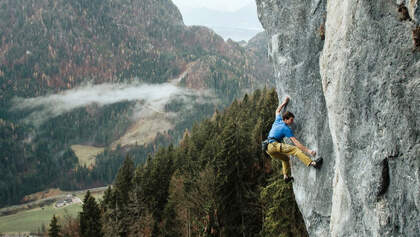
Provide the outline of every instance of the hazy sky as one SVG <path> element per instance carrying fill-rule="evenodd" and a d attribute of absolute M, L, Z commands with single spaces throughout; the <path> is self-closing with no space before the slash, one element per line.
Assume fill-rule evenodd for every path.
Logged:
<path fill-rule="evenodd" d="M 180 8 L 186 10 L 189 8 L 197 8 L 202 7 L 223 11 L 234 11 L 239 9 L 254 1 L 255 0 L 171 0 Z"/>

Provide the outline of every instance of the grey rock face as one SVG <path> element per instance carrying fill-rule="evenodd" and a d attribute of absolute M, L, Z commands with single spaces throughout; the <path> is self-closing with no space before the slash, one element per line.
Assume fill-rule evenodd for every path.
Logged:
<path fill-rule="evenodd" d="M 398 20 L 397 1 L 345 0 L 338 1 L 314 0 L 297 1 L 289 0 L 257 0 L 260 21 L 270 36 L 269 53 L 276 72 L 279 96 L 291 95 L 292 102 L 289 108 L 296 116 L 295 135 L 306 145 L 324 157 L 324 165 L 320 171 L 305 167 L 298 161 L 293 162 L 292 174 L 295 178 L 294 189 L 297 202 L 304 217 L 310 236 L 418 236 L 420 229 L 420 110 L 420 51 L 413 52 L 412 30 L 416 23 Z M 406 0 L 406 5 L 414 22 L 419 22 L 418 0 Z M 325 29 L 325 41 L 321 39 L 320 29 Z"/>
<path fill-rule="evenodd" d="M 274 65 L 277 82 L 278 93 L 280 97 L 290 96 L 291 100 L 287 109 L 295 114 L 295 135 L 300 141 L 311 149 L 315 149 L 325 159 L 322 171 L 318 171 L 312 168 L 305 167 L 300 161 L 292 158 L 292 173 L 295 178 L 294 187 L 295 196 L 300 209 L 304 217 L 308 232 L 313 235 L 328 236 L 331 209 L 333 168 L 335 163 L 335 158 L 331 134 L 328 123 L 326 105 L 322 90 L 322 82 L 319 69 L 319 58 L 323 46 L 323 42 L 318 32 L 320 27 L 325 21 L 326 1 L 322 0 L 307 0 L 303 1 L 287 0 L 262 0 L 257 2 L 259 17 L 270 38 L 269 45 L 269 53 L 271 61 Z"/>

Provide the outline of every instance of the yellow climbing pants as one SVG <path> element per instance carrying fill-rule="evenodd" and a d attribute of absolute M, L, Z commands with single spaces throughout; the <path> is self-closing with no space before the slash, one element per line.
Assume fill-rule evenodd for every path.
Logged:
<path fill-rule="evenodd" d="M 267 152 L 272 158 L 276 158 L 281 160 L 283 173 L 284 175 L 291 176 L 290 167 L 290 160 L 289 156 L 291 155 L 295 156 L 302 162 L 307 166 L 309 166 L 312 161 L 304 152 L 295 146 L 283 143 L 273 142 L 268 145 Z"/>

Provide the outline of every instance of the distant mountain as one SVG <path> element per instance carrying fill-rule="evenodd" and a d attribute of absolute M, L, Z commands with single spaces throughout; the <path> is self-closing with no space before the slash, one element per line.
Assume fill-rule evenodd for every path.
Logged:
<path fill-rule="evenodd" d="M 29 0 L 5 0 L 0 3 L 0 89 L 2 93 L 1 101 L 17 95 L 27 97 L 73 88 L 88 79 L 95 83 L 110 82 L 131 81 L 136 78 L 146 82 L 158 83 L 165 82 L 180 75 L 191 62 L 211 64 L 207 57 L 215 57 L 229 64 L 225 71 L 230 79 L 238 70 L 248 75 L 248 82 L 255 81 L 266 73 L 255 68 L 245 61 L 259 60 L 243 48 L 232 42 L 225 42 L 221 37 L 205 27 L 196 26 L 188 27 L 184 25 L 180 12 L 170 0 L 136 0 L 132 1 L 120 0 L 68 0 L 58 0 L 54 2 Z M 227 17 L 213 25 L 226 26 L 256 27 L 256 24 L 236 23 L 222 24 L 230 21 Z M 238 14 L 245 20 L 250 8 L 239 10 Z M 249 17 L 257 22 L 256 13 L 252 11 L 255 17 Z M 15 93 L 10 95 L 10 90 Z"/>
<path fill-rule="evenodd" d="M 186 25 L 201 25 L 209 27 L 226 39 L 230 38 L 236 41 L 245 40 L 249 40 L 258 33 L 264 31 L 258 19 L 257 10 L 255 4 L 250 4 L 234 12 L 228 12 L 220 11 L 204 8 L 189 9 L 184 12 L 182 12 L 184 21 Z"/>
<path fill-rule="evenodd" d="M 101 185 L 111 182 L 127 151 L 134 155 L 137 162 L 142 162 L 161 145 L 177 142 L 186 128 L 190 128 L 194 122 L 204 118 L 246 92 L 271 83 L 272 72 L 266 55 L 232 41 L 225 41 L 211 30 L 201 26 L 185 26 L 179 11 L 170 0 L 63 0 L 49 1 L 27 0 L 2 0 L 0 6 L 0 206 L 18 202 L 24 195 L 51 187 L 74 189 Z M 88 145 L 104 148 L 104 152 L 98 156 L 93 167 L 79 165 L 80 161 L 71 148 L 74 145 Z M 137 93 L 127 86 L 136 82 L 155 86 L 165 84 L 147 95 L 151 104 L 146 104 L 147 98 L 139 96 L 138 100 L 127 98 L 127 93 Z M 167 88 L 177 91 L 186 90 L 187 94 L 167 98 L 164 104 L 158 101 L 160 95 L 171 95 Z M 107 101 L 91 99 L 94 95 L 108 100 L 118 96 L 128 99 Z M 96 94 L 89 94 L 84 88 L 91 88 Z M 38 124 L 33 125 L 34 119 L 42 119 Z M 124 95 L 115 94 L 115 90 L 121 90 Z M 60 103 L 51 103 L 52 98 Z"/>

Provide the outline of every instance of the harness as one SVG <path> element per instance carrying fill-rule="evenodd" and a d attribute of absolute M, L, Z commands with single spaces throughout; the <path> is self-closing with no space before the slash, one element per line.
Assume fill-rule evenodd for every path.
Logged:
<path fill-rule="evenodd" d="M 269 143 L 277 142 L 281 144 L 282 143 L 275 138 L 273 137 L 268 137 L 267 139 Z"/>
<path fill-rule="evenodd" d="M 268 147 L 268 145 L 274 142 L 278 142 L 280 145 L 280 150 L 281 148 L 281 144 L 283 144 L 276 139 L 277 138 L 270 137 L 268 138 L 262 142 L 262 151 L 265 153 L 267 151 Z"/>

